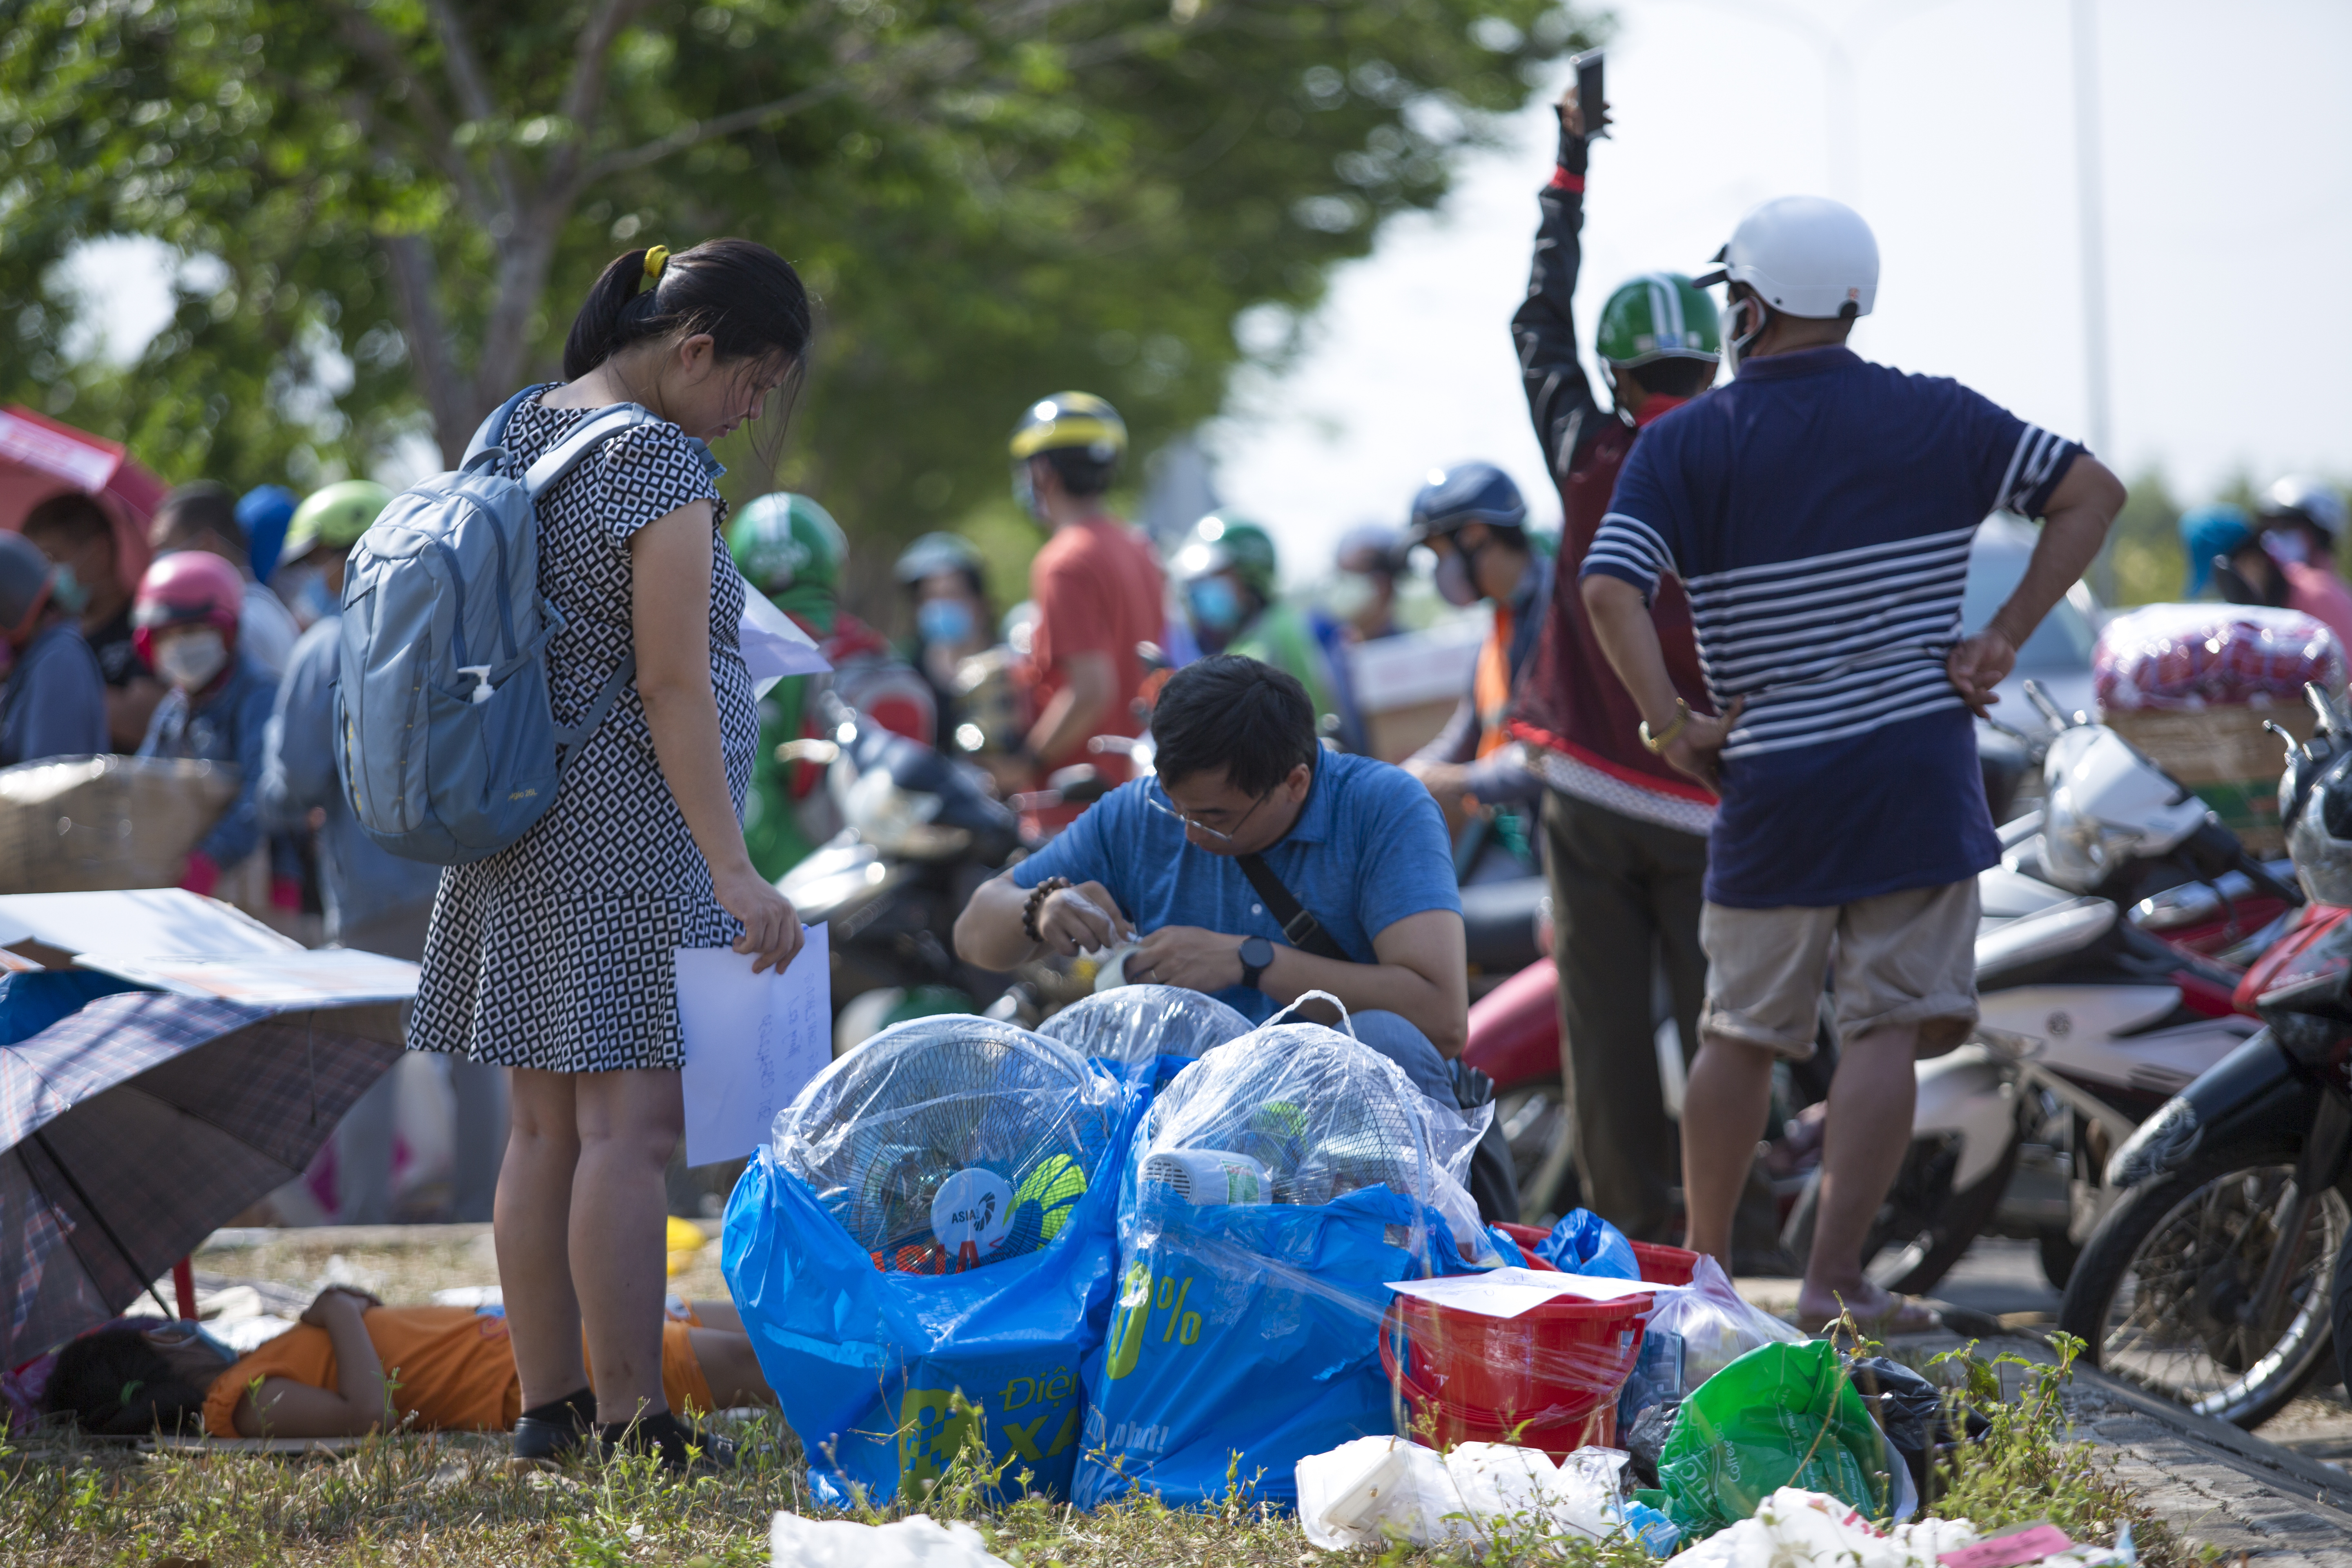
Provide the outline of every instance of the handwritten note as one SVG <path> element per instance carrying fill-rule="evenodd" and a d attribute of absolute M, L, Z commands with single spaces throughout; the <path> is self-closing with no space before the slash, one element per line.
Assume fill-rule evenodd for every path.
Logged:
<path fill-rule="evenodd" d="M 821 924 L 806 928 L 803 947 L 785 971 L 752 973 L 752 957 L 725 949 L 677 950 L 676 983 L 684 1051 L 683 1086 L 688 1164 L 703 1165 L 749 1155 L 767 1142 L 775 1117 L 832 1058 L 827 928 Z"/>

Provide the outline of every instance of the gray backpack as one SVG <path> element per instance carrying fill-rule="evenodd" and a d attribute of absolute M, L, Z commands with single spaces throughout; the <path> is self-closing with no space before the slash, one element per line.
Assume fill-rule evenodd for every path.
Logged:
<path fill-rule="evenodd" d="M 446 866 L 481 859 L 518 841 L 552 804 L 563 770 L 602 722 L 635 672 L 634 652 L 610 675 L 578 726 L 560 729 L 552 717 L 545 649 L 565 618 L 539 591 L 536 500 L 609 438 L 658 417 L 633 403 L 603 409 L 531 465 L 520 482 L 502 472 L 501 439 L 512 412 L 536 387 L 511 397 L 478 430 L 459 469 L 425 480 L 392 500 L 352 549 L 346 570 L 335 702 L 338 768 L 347 802 L 368 837 L 395 856 Z"/>

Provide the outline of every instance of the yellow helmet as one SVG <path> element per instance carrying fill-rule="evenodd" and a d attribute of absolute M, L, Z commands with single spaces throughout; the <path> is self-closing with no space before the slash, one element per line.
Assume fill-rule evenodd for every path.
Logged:
<path fill-rule="evenodd" d="M 1107 400 L 1085 392 L 1056 393 L 1029 406 L 1010 438 L 1010 455 L 1017 461 L 1052 451 L 1078 449 L 1092 463 L 1108 467 L 1123 456 L 1129 444 L 1126 427 L 1118 412 Z"/>

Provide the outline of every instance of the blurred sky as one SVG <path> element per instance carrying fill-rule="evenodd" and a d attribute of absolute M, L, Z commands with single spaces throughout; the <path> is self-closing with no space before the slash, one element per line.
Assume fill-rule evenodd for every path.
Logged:
<path fill-rule="evenodd" d="M 1907 370 L 1956 376 L 2035 423 L 2081 437 L 2085 411 L 2069 5 L 2042 0 L 1622 0 L 1606 65 L 1617 130 L 1592 155 L 1577 313 L 1580 339 L 1614 283 L 1654 267 L 1697 272 L 1754 203 L 1790 192 L 1841 195 L 1864 213 L 1883 251 L 1877 307 L 1852 340 L 1861 353 Z M 2107 460 L 2128 477 L 2159 464 L 2183 500 L 2200 499 L 2242 467 L 2263 481 L 2287 467 L 2352 477 L 2352 324 L 2333 268 L 2352 254 L 2352 100 L 2340 74 L 2352 51 L 2352 7 L 2336 0 L 2105 0 L 2095 9 L 2101 57 L 2113 439 Z M 1245 377 L 1209 440 L 1225 501 L 1276 526 L 1293 581 L 1321 576 L 1337 534 L 1358 520 L 1400 521 L 1431 464 L 1485 455 L 1517 477 L 1539 516 L 1559 516 L 1519 390 L 1507 322 L 1523 292 L 1538 185 L 1548 177 L 1553 137 L 1549 109 L 1538 104 L 1505 126 L 1505 149 L 1470 159 L 1441 213 L 1392 224 L 1370 257 L 1339 272 L 1301 357 L 1280 378 Z M 1794 13 L 1853 41 L 1853 190 L 1834 188 L 1823 56 L 1787 18 Z"/>

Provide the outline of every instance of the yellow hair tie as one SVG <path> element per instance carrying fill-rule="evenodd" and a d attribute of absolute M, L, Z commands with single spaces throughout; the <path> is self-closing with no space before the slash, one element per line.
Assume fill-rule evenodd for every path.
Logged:
<path fill-rule="evenodd" d="M 644 278 L 646 284 L 650 286 L 657 284 L 670 255 L 669 248 L 660 244 L 648 247 L 644 259 Z"/>

